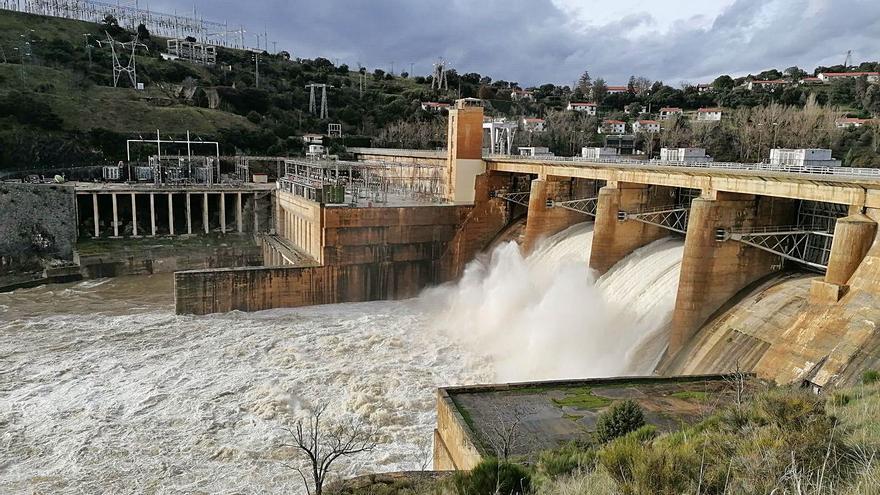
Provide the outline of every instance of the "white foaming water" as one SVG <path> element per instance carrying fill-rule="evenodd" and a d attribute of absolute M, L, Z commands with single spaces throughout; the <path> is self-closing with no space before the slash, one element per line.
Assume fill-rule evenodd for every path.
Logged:
<path fill-rule="evenodd" d="M 415 300 L 353 304 L 196 317 L 174 316 L 170 298 L 172 278 L 157 276 L 53 286 L 0 294 L 0 474 L 0 493 L 44 491 L 54 493 L 227 492 L 301 492 L 298 476 L 282 465 L 281 430 L 299 411 L 318 401 L 329 401 L 331 415 L 357 414 L 382 427 L 383 441 L 374 453 L 340 462 L 338 475 L 417 468 L 420 454 L 430 450 L 435 387 L 513 379 L 570 378 L 645 371 L 658 352 L 656 348 L 674 298 L 680 243 L 661 241 L 639 251 L 594 284 L 586 264 L 592 233 L 590 225 L 580 225 L 548 240 L 534 255 L 525 260 L 513 244 L 502 245 L 487 259 L 471 264 L 459 284 L 431 290 Z"/>
<path fill-rule="evenodd" d="M 510 243 L 498 247 L 488 260 L 479 260 L 468 266 L 462 279 L 455 285 L 432 290 L 427 297 L 435 299 L 435 305 L 449 307 L 438 325 L 454 335 L 470 349 L 482 349 L 495 365 L 497 381 L 507 381 L 606 376 L 650 373 L 663 350 L 663 342 L 673 308 L 683 247 L 682 241 L 664 239 L 638 250 L 596 281 L 588 266 L 592 234 L 592 224 L 579 224 L 550 238 L 528 258 L 523 258 L 516 244 Z"/>

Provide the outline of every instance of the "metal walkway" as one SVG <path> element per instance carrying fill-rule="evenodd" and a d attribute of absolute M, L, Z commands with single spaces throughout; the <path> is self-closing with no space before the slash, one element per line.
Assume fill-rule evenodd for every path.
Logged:
<path fill-rule="evenodd" d="M 529 206 L 529 202 L 530 192 L 503 192 L 499 191 L 495 192 L 494 196 L 507 201 L 527 207 Z"/>
<path fill-rule="evenodd" d="M 591 197 L 589 198 L 585 198 L 562 201 L 548 201 L 548 207 L 557 207 L 566 209 L 594 217 L 596 216 L 598 201 L 598 197 Z"/>
<path fill-rule="evenodd" d="M 622 221 L 627 220 L 633 220 L 660 227 L 681 234 L 686 234 L 689 217 L 690 205 L 669 205 L 643 210 L 638 212 L 630 213 L 622 211 L 618 211 L 618 220 Z"/>
<path fill-rule="evenodd" d="M 801 226 L 772 226 L 752 229 L 727 231 L 723 229 L 716 230 L 716 241 L 734 240 L 780 256 L 785 259 L 791 260 L 819 270 L 827 270 L 833 231 L 812 229 Z"/>

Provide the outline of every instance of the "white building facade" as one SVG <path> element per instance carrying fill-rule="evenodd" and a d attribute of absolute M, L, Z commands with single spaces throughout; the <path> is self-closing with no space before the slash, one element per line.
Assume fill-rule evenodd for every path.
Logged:
<path fill-rule="evenodd" d="M 693 163 L 696 162 L 704 163 L 707 162 L 711 162 L 714 160 L 706 154 L 706 150 L 703 148 L 661 148 L 660 153 L 660 161 Z"/>
<path fill-rule="evenodd" d="M 597 112 L 597 106 L 595 103 L 579 102 L 570 102 L 567 107 L 567 111 L 575 111 L 585 113 L 592 116 L 595 116 Z"/>
<path fill-rule="evenodd" d="M 618 150 L 616 148 L 600 147 L 584 147 L 582 150 L 582 158 L 592 160 L 613 159 L 619 156 Z"/>
<path fill-rule="evenodd" d="M 633 131 L 636 133 L 659 133 L 661 130 L 661 125 L 659 121 L 651 120 L 638 120 L 633 123 Z"/>
<path fill-rule="evenodd" d="M 721 121 L 722 117 L 722 110 L 718 108 L 701 108 L 697 110 L 696 119 L 697 121 L 708 122 L 716 122 Z"/>
<path fill-rule="evenodd" d="M 836 167 L 841 165 L 841 161 L 832 159 L 832 151 L 829 149 L 777 149 L 770 150 L 770 164 L 782 166 L 801 167 Z"/>

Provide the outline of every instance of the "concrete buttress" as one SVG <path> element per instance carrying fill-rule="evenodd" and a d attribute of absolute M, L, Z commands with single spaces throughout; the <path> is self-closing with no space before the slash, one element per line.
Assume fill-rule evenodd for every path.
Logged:
<path fill-rule="evenodd" d="M 782 268 L 782 262 L 779 256 L 736 241 L 720 241 L 715 238 L 718 228 L 726 230 L 790 224 L 794 209 L 793 201 L 718 192 L 716 199 L 698 198 L 692 202 L 680 274 L 676 303 L 671 326 L 668 355 L 673 357 L 700 328 L 710 316 L 739 291 L 759 279 Z"/>
<path fill-rule="evenodd" d="M 670 232 L 662 228 L 633 220 L 618 221 L 618 211 L 633 212 L 656 206 L 662 206 L 669 203 L 668 195 L 664 194 L 669 188 L 639 184 L 619 182 L 621 183 L 610 183 L 599 190 L 596 216 L 590 258 L 590 267 L 601 275 L 607 272 L 617 263 L 637 249 L 668 235 Z"/>
<path fill-rule="evenodd" d="M 588 217 L 576 212 L 560 207 L 547 207 L 547 200 L 559 201 L 570 199 L 571 180 L 547 179 L 536 179 L 531 182 L 529 199 L 528 214 L 522 248 L 525 254 L 530 253 L 542 239 L 549 237 L 571 226 L 588 220 Z"/>

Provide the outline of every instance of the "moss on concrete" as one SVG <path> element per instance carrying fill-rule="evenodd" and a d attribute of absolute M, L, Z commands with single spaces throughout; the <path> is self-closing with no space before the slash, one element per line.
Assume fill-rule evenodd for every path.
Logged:
<path fill-rule="evenodd" d="M 609 399 L 597 396 L 592 394 L 592 389 L 587 387 L 573 389 L 566 392 L 566 396 L 562 398 L 553 398 L 552 402 L 560 407 L 573 407 L 577 409 L 588 410 L 594 410 L 606 406 L 612 402 Z"/>

